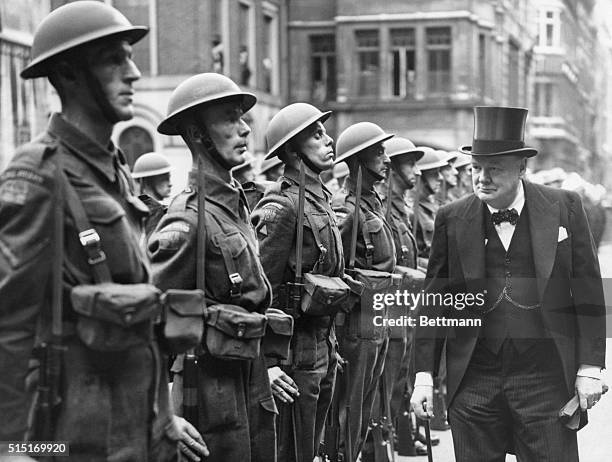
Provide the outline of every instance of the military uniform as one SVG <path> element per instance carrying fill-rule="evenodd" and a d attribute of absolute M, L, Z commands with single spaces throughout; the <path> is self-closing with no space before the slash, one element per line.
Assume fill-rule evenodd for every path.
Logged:
<path fill-rule="evenodd" d="M 401 405 L 407 382 L 408 374 L 408 362 L 409 342 L 411 338 L 411 328 L 407 327 L 394 327 L 389 329 L 389 343 L 383 373 L 385 377 L 387 397 L 390 407 L 392 421 L 394 422 Z M 401 193 L 397 191 L 392 191 L 390 205 L 385 199 L 384 208 L 389 207 L 387 215 L 392 232 L 396 251 L 396 260 L 398 265 L 413 268 L 417 268 L 417 251 L 416 240 L 408 226 L 409 218 L 406 204 Z M 380 398 L 380 393 L 377 393 L 372 412 L 372 421 L 380 421 L 383 416 Z M 409 315 L 409 309 L 405 306 L 394 306 L 389 308 L 389 317 L 398 318 L 403 315 Z M 366 443 L 364 450 L 364 458 L 367 453 L 371 453 L 375 460 L 387 460 L 383 455 L 381 459 L 376 447 Z M 368 437 L 368 442 L 372 441 L 372 432 Z M 386 435 L 388 439 L 394 435 Z"/>
<path fill-rule="evenodd" d="M 383 369 L 388 343 L 388 331 L 381 327 L 373 327 L 370 332 L 365 332 L 360 329 L 364 314 L 357 305 L 343 325 L 338 327 L 338 335 L 341 356 L 350 362 L 349 390 L 346 396 L 343 389 L 339 394 L 341 414 L 341 439 L 345 437 L 346 416 L 344 412 L 346 400 L 350 399 L 351 409 L 351 429 L 353 452 L 350 460 L 355 460 L 361 449 L 366 435 L 375 394 Z M 385 219 L 382 204 L 374 190 L 362 191 L 360 207 L 360 222 L 356 248 L 355 267 L 380 271 L 393 272 L 396 261 L 392 231 Z M 353 178 L 348 177 L 344 187 L 334 197 L 332 203 L 338 218 L 344 249 L 350 249 L 355 203 L 355 186 Z M 348 264 L 348 251 L 345 255 L 345 264 Z M 340 445 L 343 452 L 344 440 Z"/>
<path fill-rule="evenodd" d="M 418 220 L 416 234 L 417 243 L 419 254 L 418 252 L 419 257 L 429 258 L 429 253 L 433 237 L 434 225 L 435 216 L 439 207 L 434 195 L 430 195 L 425 198 L 420 198 L 417 210 L 418 216 Z"/>
<path fill-rule="evenodd" d="M 145 235 L 147 240 L 151 235 L 159 222 L 167 210 L 167 206 L 162 203 L 158 201 L 154 198 L 147 194 L 140 194 L 138 197 L 148 208 L 150 212 L 149 216 L 144 220 Z"/>
<path fill-rule="evenodd" d="M 199 418 L 196 426 L 209 448 L 211 454 L 207 461 L 275 461 L 274 418 L 277 412 L 271 392 L 263 356 L 253 361 L 221 360 L 201 351 L 198 360 L 198 392 Z M 257 242 L 248 219 L 247 202 L 241 187 L 234 179 L 231 184 L 227 170 L 206 175 L 206 198 L 205 221 L 206 226 L 205 287 L 207 305 L 228 303 L 239 306 L 251 312 L 265 313 L 271 302 L 271 289 L 258 258 Z M 174 199 L 149 241 L 154 281 L 162 289 L 194 289 L 196 285 L 196 260 L 199 254 L 196 250 L 198 211 L 196 182 L 193 173 L 188 187 Z M 173 367 L 175 374 L 173 393 L 176 408 L 181 409 L 182 380 L 181 376 L 183 356 L 179 356 Z M 229 276 L 238 272 L 241 282 L 237 284 Z"/>
<path fill-rule="evenodd" d="M 99 235 L 113 282 L 125 284 L 148 282 L 149 276 L 144 250 L 139 247 L 142 219 L 147 213 L 146 207 L 135 197 L 129 173 L 122 154 L 112 145 L 106 148 L 87 137 L 57 113 L 51 117 L 46 133 L 34 142 L 23 146 L 0 177 L 0 347 L 2 373 L 0 380 L 0 414 L 4 423 L 0 429 L 0 440 L 19 440 L 23 438 L 36 374 L 29 375 L 26 393 L 23 386 L 34 348 L 49 336 L 51 313 L 51 283 L 54 203 L 60 199 L 54 195 L 55 182 L 59 181 L 56 162 L 61 160 L 62 168 L 79 197 L 90 221 Z M 78 284 L 92 284 L 92 272 L 72 218 L 67 211 L 65 215 L 64 264 L 64 295 L 63 299 L 65 347 L 60 395 L 62 400 L 54 427 L 53 440 L 69 442 L 71 460 L 106 461 L 167 461 L 176 458 L 176 436 L 171 420 L 165 367 L 156 343 L 134 347 L 120 353 L 104 353 L 88 349 L 75 335 L 75 314 L 70 301 L 69 288 Z"/>
<path fill-rule="evenodd" d="M 279 460 L 288 461 L 293 459 L 293 441 L 291 411 L 297 418 L 295 432 L 300 446 L 298 450 L 304 460 L 312 460 L 316 455 L 321 438 L 325 419 L 331 402 L 337 367 L 335 334 L 333 326 L 333 319 L 329 316 L 314 317 L 303 315 L 295 321 L 291 348 L 292 356 L 289 364 L 282 366 L 286 373 L 291 376 L 300 392 L 294 403 L 281 406 L 279 422 Z M 296 239 L 299 182 L 299 171 L 287 166 L 284 174 L 266 194 L 251 217 L 260 243 L 261 260 L 274 292 L 273 306 L 281 309 L 285 308 L 278 294 L 284 283 L 295 281 L 296 259 Z M 342 276 L 344 267 L 342 243 L 335 216 L 330 204 L 331 195 L 321 183 L 319 176 L 307 168 L 305 187 L 303 256 L 302 263 L 304 272 L 312 272 L 329 276 Z"/>

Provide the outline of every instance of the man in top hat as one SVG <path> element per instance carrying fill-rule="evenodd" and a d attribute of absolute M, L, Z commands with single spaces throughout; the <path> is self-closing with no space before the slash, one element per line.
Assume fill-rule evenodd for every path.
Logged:
<path fill-rule="evenodd" d="M 351 262 L 358 268 L 393 273 L 395 266 L 395 249 L 392 232 L 385 217 L 382 203 L 374 188 L 375 183 L 384 179 L 389 169 L 389 160 L 383 143 L 394 136 L 383 131 L 378 125 L 368 122 L 361 122 L 350 126 L 339 135 L 337 143 L 337 157 L 334 163 L 346 162 L 350 173 L 342 188 L 333 197 L 332 204 L 338 218 L 343 243 L 346 268 L 351 269 Z M 348 394 L 345 387 L 337 387 L 340 398 L 340 410 L 344 409 L 348 399 L 351 411 L 350 419 L 343 413 L 340 418 L 341 437 L 346 436 L 346 427 L 349 422 L 353 454 L 345 454 L 345 460 L 355 461 L 361 449 L 368 430 L 374 397 L 384 365 L 388 342 L 388 333 L 385 327 L 374 327 L 368 317 L 372 314 L 361 309 L 358 303 L 342 326 L 337 326 L 341 356 L 349 361 L 350 373 L 342 379 L 349 384 Z M 359 220 L 354 263 L 350 255 L 359 173 L 361 169 L 361 198 L 358 214 Z M 346 440 L 342 437 L 341 448 L 342 452 L 346 451 Z M 363 324 L 369 324 L 372 329 L 360 329 Z"/>
<path fill-rule="evenodd" d="M 473 295 L 476 301 L 470 306 L 421 305 L 420 314 L 435 320 L 437 316 L 456 323 L 464 320 L 465 327 L 417 326 L 415 345 L 416 378 L 412 406 L 421 418 L 430 418 L 432 413 L 432 379 L 442 346 L 446 344 L 449 416 L 457 461 L 504 461 L 506 452 L 513 451 L 521 461 L 578 461 L 576 433 L 568 429 L 558 417 L 559 410 L 576 394 L 583 411 L 596 404 L 602 393 L 600 373 L 605 357 L 605 306 L 597 256 L 580 198 L 577 194 L 523 181 L 527 158 L 537 155 L 537 150 L 525 146 L 523 139 L 527 110 L 519 108 L 475 107 L 474 144 L 461 150 L 472 155 L 473 194 L 439 209 L 427 274 L 427 292 L 450 294 L 455 298 Z"/>

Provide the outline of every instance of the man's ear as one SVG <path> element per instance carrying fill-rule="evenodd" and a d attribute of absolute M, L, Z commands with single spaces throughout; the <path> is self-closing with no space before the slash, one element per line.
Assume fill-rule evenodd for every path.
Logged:
<path fill-rule="evenodd" d="M 519 176 L 520 178 L 524 178 L 526 173 L 527 164 L 527 160 L 529 160 L 525 157 L 524 156 L 521 160 L 519 168 Z"/>

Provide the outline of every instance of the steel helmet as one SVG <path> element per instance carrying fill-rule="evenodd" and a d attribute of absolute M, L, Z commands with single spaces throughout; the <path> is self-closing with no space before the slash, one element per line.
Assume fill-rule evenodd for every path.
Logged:
<path fill-rule="evenodd" d="M 399 159 L 399 155 L 400 156 L 408 154 L 412 154 L 418 162 L 424 155 L 424 150 L 417 148 L 410 140 L 406 138 L 396 136 L 385 143 L 385 148 L 388 156 L 392 161 L 394 158 Z"/>
<path fill-rule="evenodd" d="M 448 152 L 443 150 L 437 150 L 437 152 L 449 165 L 453 165 L 453 163 L 457 158 L 459 153 L 456 151 L 452 151 Z"/>
<path fill-rule="evenodd" d="M 264 159 L 261 165 L 261 168 L 259 173 L 262 174 L 282 164 L 282 161 L 276 156 L 269 159 Z"/>
<path fill-rule="evenodd" d="M 164 156 L 156 152 L 150 152 L 142 155 L 135 162 L 132 172 L 132 178 L 136 179 L 164 174 L 170 172 L 171 168 L 170 164 Z"/>
<path fill-rule="evenodd" d="M 395 135 L 386 133 L 382 128 L 375 124 L 370 122 L 359 122 L 348 127 L 339 135 L 336 146 L 337 156 L 334 163 L 339 163 L 369 147 L 392 138 Z"/>
<path fill-rule="evenodd" d="M 48 67 L 51 59 L 69 50 L 101 38 L 115 36 L 125 36 L 130 44 L 135 43 L 146 35 L 149 27 L 132 25 L 124 15 L 116 9 L 99 1 L 87 0 L 69 3 L 58 8 L 45 17 L 36 30 L 34 36 L 31 53 L 32 59 L 29 65 L 23 69 L 20 75 L 25 79 L 40 77 L 48 75 Z"/>
<path fill-rule="evenodd" d="M 268 152 L 265 159 L 269 159 L 277 155 L 278 149 L 303 130 L 312 124 L 318 121 L 325 122 L 329 117 L 332 111 L 327 111 L 323 112 L 308 103 L 303 103 L 299 102 L 288 105 L 279 111 L 269 122 L 266 132 L 266 143 L 268 147 Z"/>
<path fill-rule="evenodd" d="M 471 164 L 471 156 L 463 153 L 457 152 L 457 157 L 455 161 L 453 162 L 453 166 L 457 169 L 468 165 Z"/>
<path fill-rule="evenodd" d="M 421 147 L 420 149 L 424 150 L 424 155 L 416 164 L 421 171 L 425 171 L 433 169 L 442 167 L 449 164 L 446 161 L 439 153 L 444 151 L 436 151 L 431 148 L 427 147 Z"/>
<path fill-rule="evenodd" d="M 344 162 L 340 162 L 340 163 L 334 165 L 332 170 L 333 174 L 333 178 L 338 179 L 345 177 L 350 173 L 348 165 Z"/>
<path fill-rule="evenodd" d="M 217 73 L 202 73 L 193 76 L 182 82 L 173 92 L 168 103 L 167 116 L 159 125 L 157 129 L 159 133 L 170 135 L 179 135 L 177 124 L 180 115 L 186 111 L 200 105 L 213 103 L 226 99 L 238 97 L 242 99 L 242 110 L 245 112 L 255 105 L 257 98 L 252 93 L 244 92 L 232 80 L 225 76 Z"/>

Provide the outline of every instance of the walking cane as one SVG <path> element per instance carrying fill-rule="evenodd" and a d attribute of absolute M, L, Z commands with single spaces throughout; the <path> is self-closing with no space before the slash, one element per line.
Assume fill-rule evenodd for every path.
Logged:
<path fill-rule="evenodd" d="M 431 441 L 431 437 L 429 421 L 430 420 L 426 419 L 424 421 L 426 437 L 427 449 L 428 458 L 428 462 L 433 462 L 432 447 Z"/>

